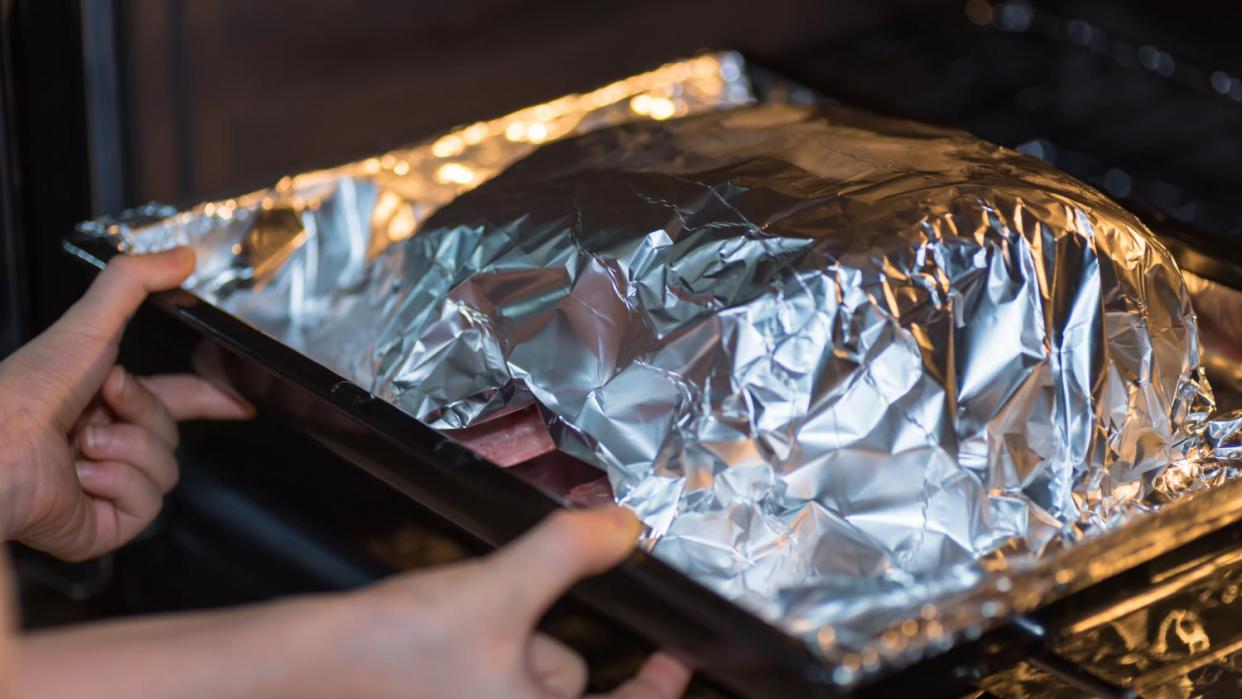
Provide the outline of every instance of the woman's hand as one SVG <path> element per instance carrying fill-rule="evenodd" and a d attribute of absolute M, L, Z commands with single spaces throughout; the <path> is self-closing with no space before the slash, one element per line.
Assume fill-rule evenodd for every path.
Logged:
<path fill-rule="evenodd" d="M 534 628 L 549 607 L 577 580 L 610 569 L 631 551 L 641 526 L 632 514 L 618 506 L 555 515 L 512 544 L 487 557 L 411 576 L 399 577 L 339 599 L 343 621 L 341 653 L 353 659 L 360 673 L 342 680 L 352 682 L 365 677 L 375 685 L 342 685 L 326 695 L 353 696 L 395 696 L 403 691 L 427 697 L 524 697 L 550 699 L 581 696 L 587 683 L 586 665 L 575 652 Z M 650 658 L 636 677 L 609 695 L 620 699 L 672 699 L 682 695 L 691 673 L 669 656 L 657 654 Z"/>
<path fill-rule="evenodd" d="M 487 557 L 434 570 L 403 575 L 352 593 L 308 597 L 247 608 L 116 622 L 63 631 L 38 632 L 21 640 L 16 667 L 17 696 L 168 697 L 372 697 L 556 699 L 582 696 L 588 679 L 583 661 L 574 651 L 534 628 L 547 609 L 575 581 L 613 566 L 631 551 L 640 525 L 627 511 L 611 506 L 598 510 L 554 515 L 515 543 Z M 669 655 L 655 654 L 635 677 L 607 695 L 615 699 L 675 699 L 683 694 L 691 673 Z"/>
<path fill-rule="evenodd" d="M 173 453 L 178 441 L 176 421 L 191 419 L 243 419 L 253 414 L 249 405 L 197 377 L 188 375 L 137 378 L 114 365 L 124 327 L 148 294 L 177 287 L 194 269 L 193 250 L 183 248 L 153 255 L 115 257 L 84 296 L 49 329 L 0 363 L 0 538 L 18 541 L 72 561 L 104 554 L 127 542 L 144 528 L 160 510 L 163 497 L 177 482 L 178 468 Z"/>
<path fill-rule="evenodd" d="M 613 566 L 631 551 L 640 526 L 629 513 L 615 506 L 596 511 L 557 514 L 510 546 L 485 558 L 431 571 L 396 577 L 370 588 L 337 596 L 318 596 L 236 610 L 118 622 L 36 634 L 20 640 L 14 670 L 20 696 L 180 696 L 525 697 L 550 699 L 581 696 L 586 684 L 585 664 L 572 650 L 534 629 L 547 608 L 575 581 Z M 193 376 L 136 378 L 114 365 L 124 325 L 149 293 L 176 287 L 194 267 L 192 252 L 180 250 L 148 256 L 116 258 L 81 299 L 52 328 L 0 363 L 0 534 L 70 560 L 106 553 L 133 537 L 157 514 L 165 493 L 176 483 L 176 420 L 199 418 L 228 419 L 249 417 L 250 406 Z M 690 672 L 670 657 L 657 653 L 634 678 L 612 694 L 620 699 L 671 699 L 683 693 Z"/>

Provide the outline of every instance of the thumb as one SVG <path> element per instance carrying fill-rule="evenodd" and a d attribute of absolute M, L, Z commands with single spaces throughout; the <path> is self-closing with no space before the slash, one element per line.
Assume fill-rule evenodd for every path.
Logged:
<path fill-rule="evenodd" d="M 103 336 L 119 333 L 149 294 L 178 287 L 193 271 L 195 266 L 195 255 L 192 248 L 181 247 L 153 254 L 116 256 L 96 278 L 86 294 L 66 312 L 61 320 L 77 324 L 82 330 L 91 330 Z"/>
<path fill-rule="evenodd" d="M 67 430 L 96 393 L 114 362 L 120 338 L 127 323 L 149 294 L 177 287 L 194 270 L 195 260 L 193 249 L 183 247 L 155 254 L 115 257 L 96 278 L 84 296 L 45 332 L 13 355 L 13 359 L 26 370 L 26 375 L 47 380 L 51 384 L 49 397 L 53 397 L 51 419 Z"/>
<path fill-rule="evenodd" d="M 513 543 L 491 555 L 485 564 L 493 569 L 489 578 L 503 581 L 504 593 L 494 596 L 500 606 L 499 615 L 525 627 L 532 627 L 553 603 L 578 580 L 605 571 L 623 560 L 632 549 L 641 530 L 641 524 L 630 511 L 618 506 L 613 505 L 590 510 L 573 512 L 557 512 Z"/>

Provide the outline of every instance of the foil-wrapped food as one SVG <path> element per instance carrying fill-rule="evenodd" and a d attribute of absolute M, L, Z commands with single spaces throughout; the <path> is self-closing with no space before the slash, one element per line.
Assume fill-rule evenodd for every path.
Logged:
<path fill-rule="evenodd" d="M 273 190 L 174 216 L 145 227 L 103 224 L 99 230 L 137 251 L 191 242 L 205 261 L 188 287 L 482 453 L 533 457 L 550 452 L 606 475 L 608 483 L 579 476 L 572 491 L 613 498 L 642 517 L 653 554 L 817 646 L 874 649 L 880 633 L 926 603 L 968 589 L 992 571 L 1022 566 L 1234 473 L 1214 446 L 1234 435 L 1232 423 L 1209 423 L 1212 394 L 1202 376 L 1196 321 L 1182 276 L 1168 253 L 1135 217 L 1101 194 L 1037 160 L 960 133 L 878 117 L 840 106 L 754 105 L 733 55 L 641 87 L 624 118 L 575 121 L 537 149 L 527 141 L 455 191 L 427 196 L 425 187 L 465 145 L 463 138 L 436 152 L 443 139 L 409 150 L 404 173 L 359 179 L 360 165 L 285 182 Z M 495 126 L 476 132 L 482 145 L 512 132 Z"/>

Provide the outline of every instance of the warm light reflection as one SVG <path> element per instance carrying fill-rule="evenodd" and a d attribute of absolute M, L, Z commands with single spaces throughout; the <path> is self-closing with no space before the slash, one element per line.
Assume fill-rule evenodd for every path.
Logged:
<path fill-rule="evenodd" d="M 699 57 L 666 65 L 647 73 L 620 80 L 586 93 L 568 95 L 491 120 L 474 122 L 425 143 L 340 166 L 281 178 L 274 187 L 227 200 L 207 203 L 176 215 L 187 220 L 200 216 L 230 219 L 287 209 L 299 216 L 332 200 L 338 180 L 359 177 L 377 180 L 383 192 L 370 221 L 373 235 L 366 255 L 375 256 L 392 243 L 412 235 L 426 217 L 464 190 L 481 185 L 540 144 L 592 130 L 644 118 L 661 120 L 707 109 L 749 101 L 751 94 L 744 80 L 740 56 L 726 53 Z"/>
<path fill-rule="evenodd" d="M 520 141 L 524 140 L 526 133 L 526 124 L 522 122 L 515 122 L 508 125 L 505 130 L 505 137 L 511 141 Z"/>
<path fill-rule="evenodd" d="M 464 149 L 466 145 L 466 141 L 462 136 L 455 134 L 450 134 L 439 139 L 432 145 L 432 153 L 437 157 L 445 158 L 454 156 L 460 154 Z"/>
<path fill-rule="evenodd" d="M 447 184 L 452 184 L 467 185 L 473 182 L 475 178 L 475 174 L 473 169 L 461 163 L 452 162 L 443 164 L 437 171 L 436 176 L 437 181 Z"/>
<path fill-rule="evenodd" d="M 825 625 L 820 628 L 817 633 L 817 640 L 820 646 L 824 648 L 827 648 L 835 644 L 836 639 L 835 630 L 831 625 Z"/>
<path fill-rule="evenodd" d="M 676 106 L 674 102 L 667 98 L 660 97 L 652 99 L 650 110 L 650 115 L 653 119 L 660 120 L 667 119 L 675 114 L 676 110 Z"/>
<path fill-rule="evenodd" d="M 736 59 L 730 56 L 705 55 L 691 60 L 667 65 L 653 71 L 612 83 L 588 93 L 568 96 L 530 107 L 489 122 L 477 122 L 440 138 L 431 145 L 431 154 L 438 158 L 455 158 L 466 153 L 469 148 L 483 144 L 488 136 L 502 134 L 509 142 L 537 144 L 562 137 L 572 132 L 583 119 L 603 108 L 627 100 L 633 113 L 661 120 L 688 113 L 691 100 L 731 101 L 724 83 L 734 81 L 741 75 Z M 479 180 L 477 172 L 471 181 Z"/>
<path fill-rule="evenodd" d="M 489 131 L 488 125 L 482 122 L 478 122 L 466 128 L 461 133 L 462 138 L 467 145 L 475 145 L 479 143 L 488 135 Z"/>
<path fill-rule="evenodd" d="M 372 257 L 390 244 L 403 240 L 413 235 L 417 222 L 411 206 L 394 192 L 386 191 L 379 196 L 372 210 L 370 223 L 372 230 L 385 232 L 382 240 L 373 238 L 371 242 L 372 249 L 368 250 L 368 258 Z"/>

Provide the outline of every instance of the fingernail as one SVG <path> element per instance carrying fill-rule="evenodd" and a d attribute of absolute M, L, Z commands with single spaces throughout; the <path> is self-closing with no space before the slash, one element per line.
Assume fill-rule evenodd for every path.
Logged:
<path fill-rule="evenodd" d="M 223 393 L 227 396 L 240 407 L 244 409 L 247 414 L 253 415 L 257 409 L 250 402 L 229 386 L 225 385 L 213 384 Z"/>
<path fill-rule="evenodd" d="M 97 471 L 97 465 L 91 462 L 81 462 L 77 464 L 76 469 L 77 474 L 80 481 L 88 479 Z"/>
<path fill-rule="evenodd" d="M 115 384 L 115 389 L 118 395 L 123 395 L 127 384 L 127 373 L 123 368 L 118 366 L 117 377 Z"/>
<path fill-rule="evenodd" d="M 105 428 L 99 426 L 91 425 L 86 428 L 84 435 L 87 446 L 92 449 L 101 449 L 106 447 L 111 441 L 111 436 L 110 431 Z"/>
<path fill-rule="evenodd" d="M 615 505 L 608 507 L 608 514 L 610 518 L 618 528 L 623 530 L 635 537 L 641 530 L 641 524 L 634 514 L 626 508 Z"/>

